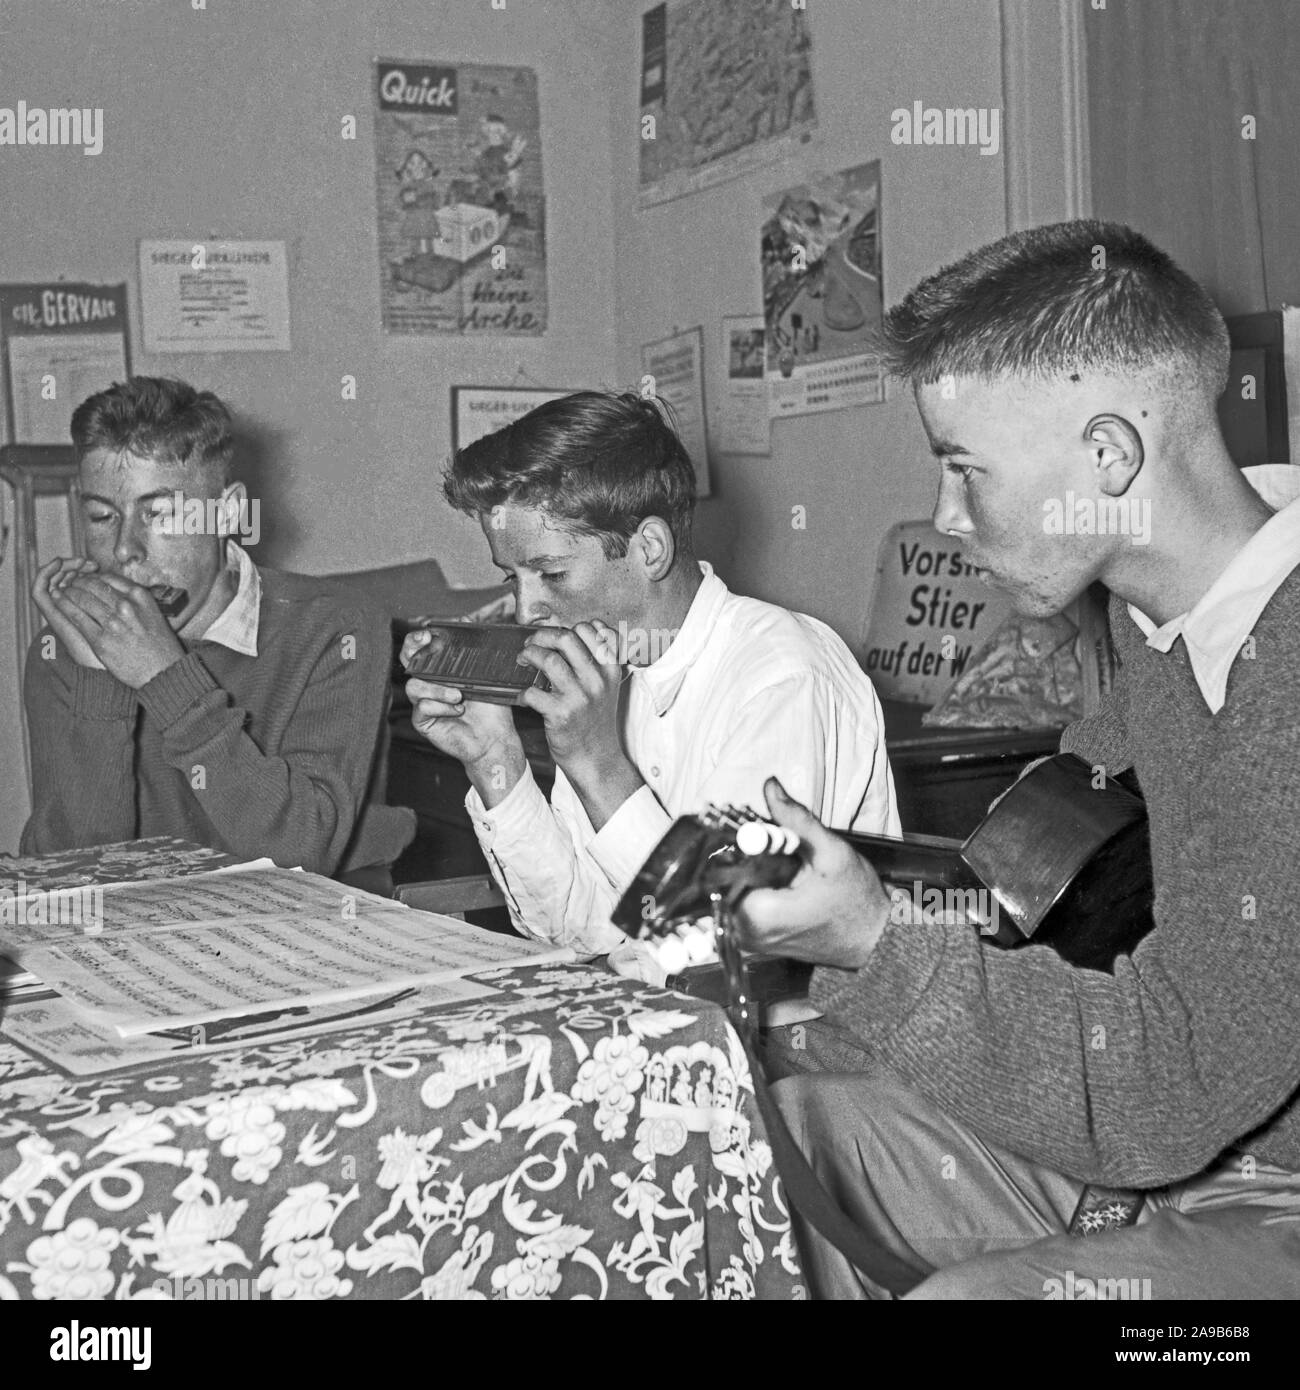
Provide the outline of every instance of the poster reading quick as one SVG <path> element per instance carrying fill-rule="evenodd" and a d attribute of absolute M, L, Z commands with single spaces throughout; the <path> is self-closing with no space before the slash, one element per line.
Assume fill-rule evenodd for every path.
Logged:
<path fill-rule="evenodd" d="M 537 336 L 547 323 L 545 219 L 537 77 L 532 68 L 380 59 L 375 65 L 376 103 L 375 127 L 377 214 L 383 327 L 387 333 Z"/>

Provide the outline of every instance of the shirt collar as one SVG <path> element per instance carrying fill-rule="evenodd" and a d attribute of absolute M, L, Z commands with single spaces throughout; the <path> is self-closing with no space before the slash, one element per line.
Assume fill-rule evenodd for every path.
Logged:
<path fill-rule="evenodd" d="M 1167 653 L 1182 635 L 1194 676 L 1210 711 L 1216 713 L 1223 707 L 1230 670 L 1263 611 L 1284 580 L 1300 562 L 1300 466 L 1272 464 L 1242 469 L 1243 475 L 1275 513 L 1247 542 L 1191 610 L 1158 626 L 1133 605 L 1128 605 L 1129 614 L 1154 649 Z"/>
<path fill-rule="evenodd" d="M 227 569 L 238 573 L 238 582 L 235 596 L 198 640 L 218 643 L 238 653 L 253 657 L 258 656 L 258 640 L 262 586 L 258 568 L 242 547 L 232 540 L 227 540 Z"/>
<path fill-rule="evenodd" d="M 699 566 L 703 578 L 679 629 L 665 652 L 648 666 L 633 668 L 632 677 L 648 694 L 657 715 L 663 716 L 672 706 L 690 668 L 708 644 L 729 591 L 708 562 L 700 561 Z"/>

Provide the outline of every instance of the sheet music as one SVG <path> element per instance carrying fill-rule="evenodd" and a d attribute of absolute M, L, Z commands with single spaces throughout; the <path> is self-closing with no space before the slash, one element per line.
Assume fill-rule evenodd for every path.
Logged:
<path fill-rule="evenodd" d="M 437 983 L 486 969 L 574 958 L 572 952 L 482 930 L 453 918 L 418 911 L 315 875 L 272 868 L 220 873 L 104 889 L 104 928 L 95 934 L 59 927 L 43 937 L 29 929 L 0 929 L 0 949 L 98 1022 L 125 1037 L 165 1028 L 188 1027 L 276 1006 L 329 1004 L 403 986 Z"/>
<path fill-rule="evenodd" d="M 308 1007 L 238 1018 L 223 1023 L 122 1038 L 113 1030 L 96 1024 L 67 1001 L 51 994 L 7 1008 L 0 1031 L 4 1037 L 74 1076 L 93 1075 L 128 1067 L 237 1048 L 258 1047 L 304 1035 L 317 1035 L 409 1018 L 426 1009 L 456 1004 L 499 993 L 494 987 L 477 981 L 454 980 L 333 1006 Z"/>
<path fill-rule="evenodd" d="M 363 911 L 382 914 L 408 911 L 393 900 L 362 892 L 315 874 L 275 868 L 267 859 L 184 878 L 173 878 L 55 890 L 47 894 L 29 884 L 25 892 L 0 901 L 0 952 L 16 959 L 24 948 L 75 940 L 89 934 L 168 930 L 181 923 L 192 925 L 256 919 L 266 916 L 298 916 L 340 921 L 344 914 Z"/>

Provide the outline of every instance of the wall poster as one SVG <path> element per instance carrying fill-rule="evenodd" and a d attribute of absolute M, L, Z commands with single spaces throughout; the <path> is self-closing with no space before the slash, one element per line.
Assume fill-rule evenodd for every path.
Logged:
<path fill-rule="evenodd" d="M 811 67 L 811 38 L 803 13 L 788 0 L 674 0 L 651 7 L 642 17 L 642 48 L 639 206 L 644 208 L 718 184 L 790 155 L 810 139 L 816 124 Z"/>
<path fill-rule="evenodd" d="M 770 414 L 774 417 L 830 410 L 884 400 L 884 384 L 875 341 L 883 320 L 882 259 L 880 228 L 880 164 L 875 160 L 791 187 L 765 198 L 760 240 L 767 350 L 766 376 Z"/>
<path fill-rule="evenodd" d="M 545 220 L 537 76 L 531 68 L 457 63 L 381 60 L 376 63 L 375 150 L 382 323 L 388 334 L 542 335 L 547 323 Z"/>

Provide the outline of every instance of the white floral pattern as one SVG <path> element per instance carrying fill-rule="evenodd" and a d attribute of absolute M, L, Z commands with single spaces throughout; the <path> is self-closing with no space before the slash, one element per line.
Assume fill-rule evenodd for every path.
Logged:
<path fill-rule="evenodd" d="M 744 1053 L 719 1009 L 591 969 L 549 966 L 485 974 L 498 994 L 387 1024 L 168 1061 L 166 1066 L 67 1081 L 16 1048 L 0 1042 L 0 1295 L 42 1299 L 162 1297 L 154 1281 L 224 1274 L 244 1276 L 260 1297 L 279 1299 L 797 1298 L 801 1282 L 784 1197 L 756 1109 Z"/>

